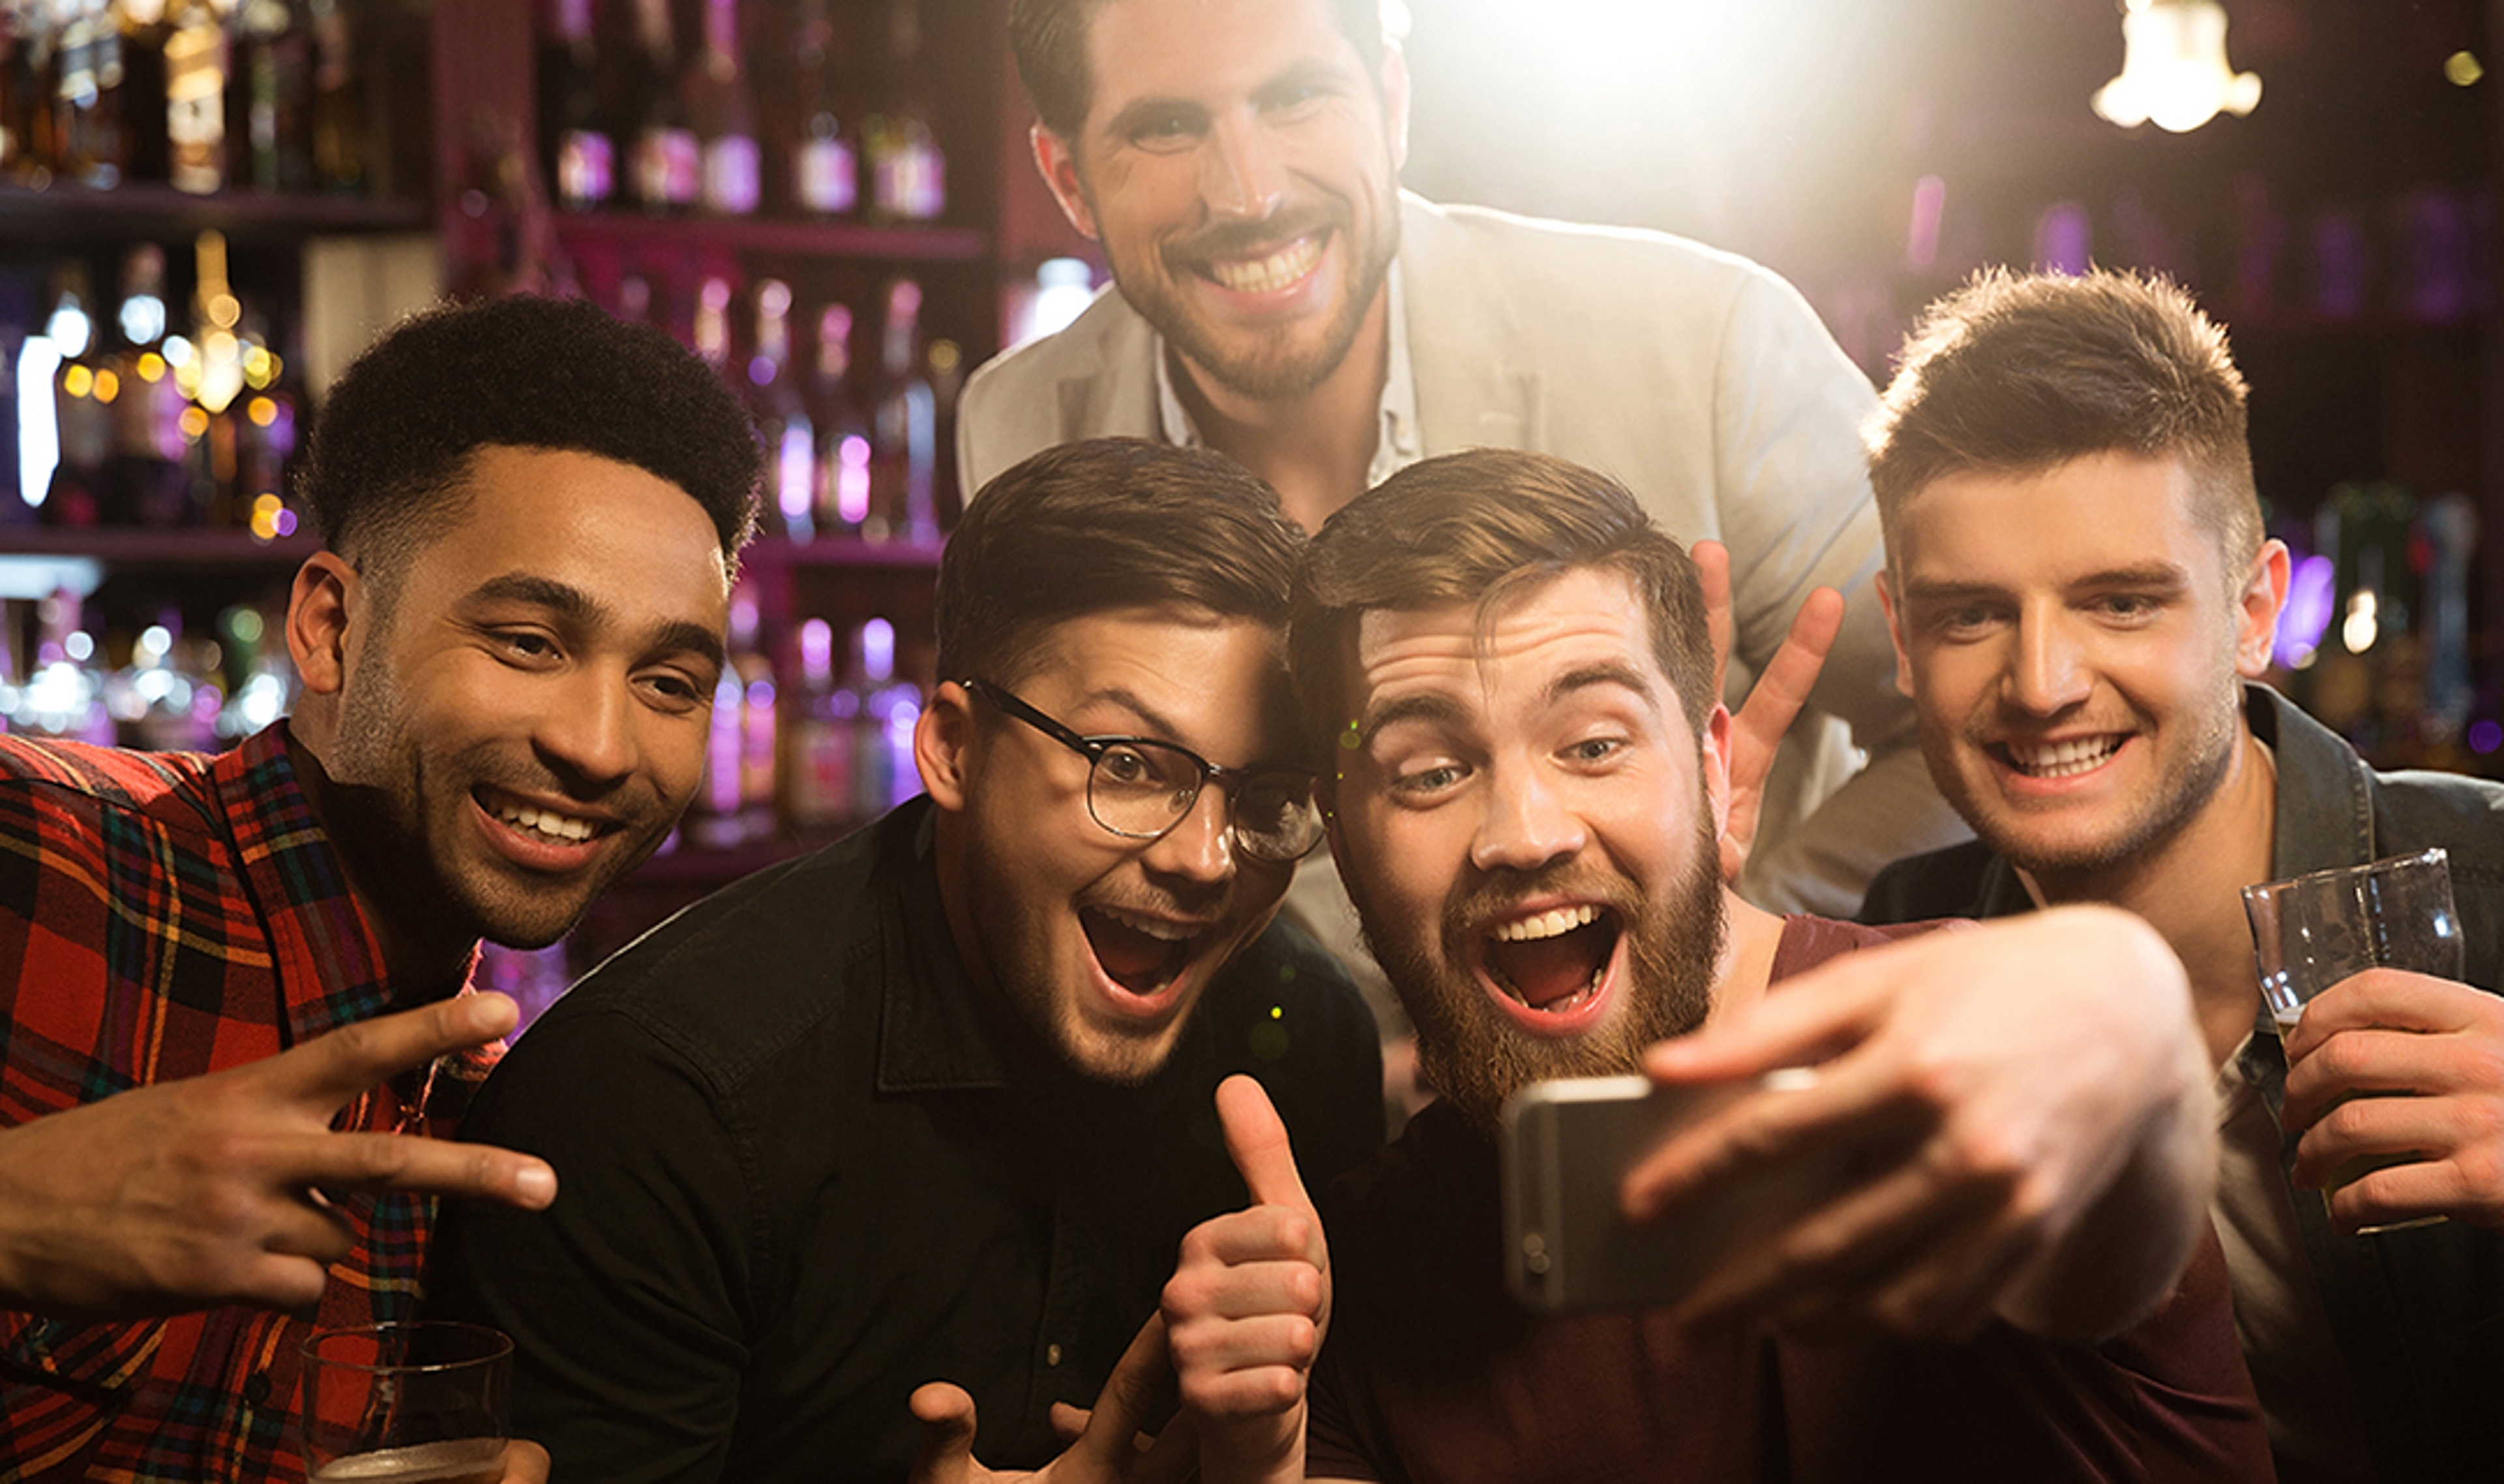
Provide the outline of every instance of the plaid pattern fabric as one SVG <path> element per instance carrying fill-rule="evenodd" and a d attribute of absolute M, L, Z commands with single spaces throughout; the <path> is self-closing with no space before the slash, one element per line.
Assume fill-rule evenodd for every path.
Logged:
<path fill-rule="evenodd" d="M 388 1008 L 389 991 L 377 943 L 289 764 L 283 721 L 226 755 L 145 754 L 0 736 L 0 967 L 8 1017 L 0 1025 L 0 1127 L 139 1087 L 245 1064 Z M 295 1427 L 300 1343 L 312 1328 L 409 1318 L 434 1212 L 431 1198 L 397 1194 L 337 1200 L 356 1232 L 353 1256 L 335 1267 L 317 1309 L 289 1314 L 235 1307 L 157 1321 L 87 1325 L 0 1310 L 0 1480 L 301 1480 Z M 333 1127 L 447 1135 L 493 1057 L 470 1053 L 376 1089 L 343 1109 Z"/>

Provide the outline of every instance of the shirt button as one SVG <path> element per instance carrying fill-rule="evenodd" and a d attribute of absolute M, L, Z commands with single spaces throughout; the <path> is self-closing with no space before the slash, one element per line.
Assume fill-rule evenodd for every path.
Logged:
<path fill-rule="evenodd" d="M 250 1406 L 259 1407 L 265 1404 L 271 1392 L 271 1384 L 267 1371 L 259 1371 L 248 1377 L 242 1388 L 243 1398 Z"/>
<path fill-rule="evenodd" d="M 1061 1363 L 1062 1357 L 1062 1349 L 1059 1344 L 1054 1343 L 1047 1346 L 1046 1355 L 1047 1365 L 1056 1367 Z"/>

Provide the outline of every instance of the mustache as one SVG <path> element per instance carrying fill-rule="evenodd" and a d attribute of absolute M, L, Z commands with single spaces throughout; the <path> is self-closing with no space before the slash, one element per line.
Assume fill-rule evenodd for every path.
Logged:
<path fill-rule="evenodd" d="M 1346 224 L 1346 211 L 1329 202 L 1319 201 L 1304 204 L 1291 204 L 1257 222 L 1218 222 L 1166 246 L 1165 254 L 1169 262 L 1200 260 L 1242 255 L 1323 228 L 1339 228 Z"/>
<path fill-rule="evenodd" d="M 1528 872 L 1503 872 L 1480 880 L 1445 905 L 1443 930 L 1447 944 L 1456 949 L 1464 948 L 1480 926 L 1493 918 L 1517 915 L 1524 904 L 1537 897 L 1559 897 L 1596 904 L 1613 912 L 1622 924 L 1640 917 L 1641 898 L 1626 881 L 1601 873 L 1552 865 Z"/>

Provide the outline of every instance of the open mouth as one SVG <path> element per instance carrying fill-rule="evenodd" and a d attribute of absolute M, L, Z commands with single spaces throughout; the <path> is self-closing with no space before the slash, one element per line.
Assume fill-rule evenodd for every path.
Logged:
<path fill-rule="evenodd" d="M 2127 740 L 2126 734 L 2106 734 L 2049 742 L 2029 742 L 2010 741 L 1993 744 L 1989 750 L 2014 771 L 2031 777 L 2051 779 L 2070 777 L 2090 772 L 2105 763 Z"/>
<path fill-rule="evenodd" d="M 479 807 L 492 817 L 527 840 L 553 846 L 571 846 L 586 844 L 611 827 L 600 821 L 552 810 L 480 788 L 472 794 Z"/>
<path fill-rule="evenodd" d="M 1105 907 L 1092 906 L 1079 909 L 1080 923 L 1097 962 L 1107 978 L 1126 992 L 1142 997 L 1153 996 L 1170 985 L 1191 960 L 1201 926 Z"/>
<path fill-rule="evenodd" d="M 1497 925 L 1483 938 L 1479 953 L 1488 978 L 1505 995 L 1536 1013 L 1565 1015 L 1588 1003 L 1599 991 L 1622 929 L 1615 911 L 1589 903 L 1552 910 Z"/>
<path fill-rule="evenodd" d="M 1299 236 L 1280 247 L 1262 256 L 1210 259 L 1200 266 L 1203 275 L 1223 288 L 1245 294 L 1270 294 L 1288 289 L 1308 276 L 1321 261 L 1327 238 L 1326 231 L 1316 230 Z"/>

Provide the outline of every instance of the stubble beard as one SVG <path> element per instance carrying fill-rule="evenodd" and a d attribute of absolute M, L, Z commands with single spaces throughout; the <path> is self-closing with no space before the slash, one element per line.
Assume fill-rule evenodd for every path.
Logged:
<path fill-rule="evenodd" d="M 1385 941 L 1358 896 L 1365 939 L 1415 1026 L 1421 1080 L 1482 1130 L 1495 1129 L 1504 1100 L 1535 1080 L 1634 1073 L 1645 1047 L 1696 1030 L 1711 1011 L 1727 928 L 1716 840 L 1701 829 L 1691 864 L 1664 898 L 1646 898 L 1623 882 L 1576 882 L 1569 872 L 1517 875 L 1491 881 L 1447 906 L 1438 945 L 1431 949 Z M 1509 1023 L 1472 973 L 1468 924 L 1484 921 L 1487 908 L 1561 887 L 1580 898 L 1602 901 L 1617 915 L 1626 951 L 1622 1006 L 1587 1036 L 1550 1040 L 1527 1035 Z"/>
<path fill-rule="evenodd" d="M 1115 273 L 1118 286 L 1136 312 L 1193 367 L 1229 392 L 1254 401 L 1287 400 L 1312 392 L 1339 370 L 1349 355 L 1373 306 L 1383 291 L 1400 244 L 1401 223 L 1396 185 L 1374 204 L 1376 226 L 1357 248 L 1348 293 L 1336 310 L 1319 342 L 1309 353 L 1298 354 L 1292 326 L 1284 327 L 1248 349 L 1229 349 L 1221 335 L 1195 317 L 1178 293 L 1168 293 L 1156 275 Z M 1354 226 L 1350 213 L 1327 213 L 1312 224 L 1328 224 L 1341 238 L 1353 238 Z M 1166 271 L 1178 277 L 1195 272 L 1187 265 L 1169 262 Z"/>
<path fill-rule="evenodd" d="M 2237 699 L 2203 717 L 2181 767 L 2158 781 L 2155 801 L 2129 818 L 2109 839 L 2082 842 L 2058 848 L 2039 847 L 2026 832 L 2006 824 L 2000 816 L 1979 809 L 1964 777 L 1933 775 L 1945 795 L 1986 846 L 2023 871 L 2060 899 L 2109 895 L 2101 884 L 2117 872 L 2134 871 L 2186 830 L 2217 795 L 2228 773 L 2240 736 L 2236 720 L 2242 703 Z"/>

